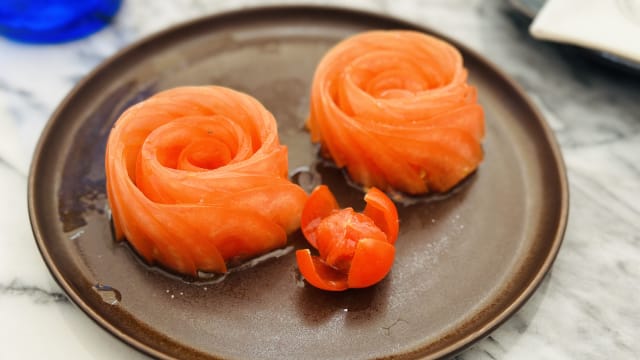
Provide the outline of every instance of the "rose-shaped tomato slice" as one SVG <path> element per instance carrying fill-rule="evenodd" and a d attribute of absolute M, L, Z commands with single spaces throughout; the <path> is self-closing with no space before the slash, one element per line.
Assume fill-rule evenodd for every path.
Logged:
<path fill-rule="evenodd" d="M 319 256 L 312 256 L 308 249 L 296 251 L 296 257 L 300 271 L 306 280 L 312 285 L 323 290 L 340 291 L 350 288 L 359 288 L 371 286 L 382 280 L 389 272 L 393 264 L 395 253 L 394 243 L 398 235 L 398 215 L 394 204 L 383 192 L 374 188 L 370 189 L 364 198 L 367 203 L 364 213 L 357 213 L 351 208 L 340 209 L 333 195 L 327 187 L 322 184 L 313 191 L 304 207 L 301 219 L 303 232 L 310 244 L 319 251 Z"/>
<path fill-rule="evenodd" d="M 299 228 L 301 213 L 307 198 L 306 192 L 288 179 L 288 150 L 279 140 L 276 119 L 257 99 L 234 90 L 218 86 L 185 86 L 162 91 L 126 110 L 111 128 L 105 151 L 106 187 L 116 240 L 126 240 L 150 264 L 157 264 L 171 271 L 194 277 L 201 272 L 226 272 L 229 264 L 235 264 L 285 246 L 288 234 Z"/>
<path fill-rule="evenodd" d="M 320 61 L 314 73 L 310 96 L 309 116 L 306 124 L 313 142 L 321 145 L 320 154 L 348 173 L 350 180 L 365 187 L 375 186 L 386 191 L 394 190 L 413 195 L 435 192 L 447 192 L 477 169 L 484 156 L 482 144 L 485 131 L 485 117 L 474 86 L 468 82 L 468 72 L 460 51 L 446 41 L 420 32 L 401 30 L 375 30 L 365 31 L 345 39 L 327 51 Z"/>

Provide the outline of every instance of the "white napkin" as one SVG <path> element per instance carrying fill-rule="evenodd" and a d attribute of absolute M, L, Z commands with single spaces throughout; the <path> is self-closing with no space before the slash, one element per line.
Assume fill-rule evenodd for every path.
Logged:
<path fill-rule="evenodd" d="M 536 17 L 529 30 L 532 35 L 539 39 L 548 40 L 576 45 L 583 47 L 607 52 L 632 61 L 640 62 L 640 0 L 548 0 Z"/>

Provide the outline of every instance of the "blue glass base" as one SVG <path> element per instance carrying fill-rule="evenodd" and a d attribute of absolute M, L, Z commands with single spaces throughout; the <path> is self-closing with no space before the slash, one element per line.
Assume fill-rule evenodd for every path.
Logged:
<path fill-rule="evenodd" d="M 91 34 L 105 27 L 111 20 L 120 8 L 122 0 L 0 0 L 0 34 L 16 41 L 31 43 L 56 43 L 74 40 Z"/>

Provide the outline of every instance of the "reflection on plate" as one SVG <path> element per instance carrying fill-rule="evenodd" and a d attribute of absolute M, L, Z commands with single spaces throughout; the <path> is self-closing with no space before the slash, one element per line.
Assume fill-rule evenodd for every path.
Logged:
<path fill-rule="evenodd" d="M 567 186 L 560 152 L 547 125 L 514 84 L 479 55 L 454 42 L 461 50 L 487 115 L 486 158 L 479 170 L 453 195 L 399 208 L 401 227 L 395 265 L 389 277 L 373 288 L 328 294 L 305 285 L 297 270 L 292 250 L 305 245 L 300 233 L 293 234 L 288 247 L 224 277 L 190 283 L 143 264 L 126 245 L 113 242 L 104 187 L 103 148 L 111 125 L 125 108 L 163 89 L 181 85 L 216 84 L 236 88 L 258 98 L 277 118 L 282 141 L 289 146 L 291 169 L 315 165 L 343 204 L 361 204 L 362 194 L 346 184 L 340 172 L 316 162 L 315 151 L 303 126 L 307 114 L 309 87 L 314 68 L 325 51 L 342 38 L 359 31 L 381 28 L 408 28 L 433 33 L 427 29 L 387 17 L 357 11 L 311 7 L 278 7 L 238 11 L 209 17 L 166 30 L 132 46 L 105 62 L 73 90 L 49 121 L 37 149 L 29 181 L 30 214 L 36 241 L 50 270 L 70 298 L 97 323 L 122 340 L 144 352 L 162 358 L 317 358 L 440 357 L 460 350 L 484 336 L 510 316 L 531 295 L 551 265 L 561 243 L 567 217 Z"/>

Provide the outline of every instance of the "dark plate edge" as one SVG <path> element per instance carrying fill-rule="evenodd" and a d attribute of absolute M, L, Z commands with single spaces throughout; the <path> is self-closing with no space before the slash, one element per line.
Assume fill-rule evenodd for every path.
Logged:
<path fill-rule="evenodd" d="M 81 79 L 65 97 L 52 114 L 43 129 L 34 151 L 29 173 L 27 194 L 29 218 L 38 249 L 54 279 L 72 301 L 96 323 L 105 330 L 142 353 L 161 359 L 173 359 L 173 358 L 124 333 L 112 325 L 91 308 L 72 288 L 55 265 L 44 240 L 45 236 L 38 225 L 42 223 L 36 211 L 35 189 L 39 166 L 44 153 L 44 144 L 53 128 L 54 120 L 73 98 L 97 75 L 124 56 L 149 43 L 181 29 L 220 18 L 238 16 L 249 13 L 257 13 L 287 11 L 304 12 L 329 12 L 346 14 L 351 13 L 359 16 L 394 22 L 406 27 L 429 32 L 447 41 L 455 43 L 457 47 L 472 55 L 504 82 L 525 104 L 539 121 L 545 136 L 548 141 L 560 182 L 560 217 L 551 248 L 538 272 L 522 293 L 496 317 L 480 329 L 457 342 L 435 353 L 426 355 L 428 359 L 435 359 L 461 352 L 493 331 L 524 305 L 538 287 L 550 269 L 559 251 L 566 228 L 569 210 L 569 191 L 566 170 L 560 148 L 553 132 L 538 109 L 529 99 L 521 87 L 507 76 L 485 57 L 466 46 L 425 26 L 395 17 L 368 10 L 356 9 L 346 6 L 292 5 L 269 5 L 224 11 L 172 25 L 162 30 L 146 36 L 124 47 L 106 59 Z M 419 349 L 415 349 L 416 356 L 426 356 Z"/>

